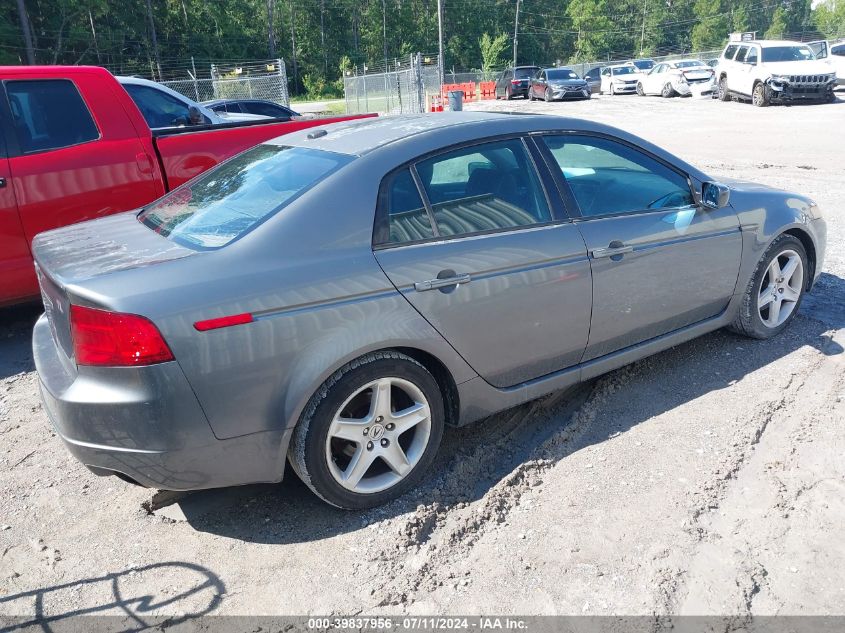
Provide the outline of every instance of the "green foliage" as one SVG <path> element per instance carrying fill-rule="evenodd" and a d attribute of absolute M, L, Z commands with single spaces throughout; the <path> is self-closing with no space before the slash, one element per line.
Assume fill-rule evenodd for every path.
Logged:
<path fill-rule="evenodd" d="M 482 71 L 486 72 L 500 67 L 503 63 L 502 55 L 509 43 L 508 34 L 502 33 L 494 38 L 491 38 L 489 34 L 485 32 L 479 40 L 479 45 L 481 56 L 481 67 Z"/>
<path fill-rule="evenodd" d="M 437 49 L 437 0 L 370 0 L 149 0 L 155 27 L 158 55 L 154 46 L 146 0 L 23 0 L 31 29 L 37 63 L 100 64 L 117 72 L 159 77 L 159 62 L 163 78 L 183 78 L 193 56 L 200 74 L 207 76 L 210 60 L 252 60 L 284 57 L 293 95 L 304 93 L 318 97 L 341 93 L 343 71 L 384 62 L 386 44 L 387 58 L 406 60 L 411 53 L 434 54 Z M 582 61 L 617 59 L 720 47 L 733 30 L 755 30 L 762 35 L 808 33 L 817 29 L 829 36 L 845 35 L 845 0 L 823 0 L 813 13 L 808 0 L 523 0 L 519 20 L 518 63 L 550 64 L 557 60 Z M 457 70 L 500 66 L 508 61 L 514 26 L 515 0 L 448 0 L 444 4 L 444 32 L 447 68 Z M 0 3 L 0 63 L 25 63 L 26 57 L 16 0 L 5 0 Z"/>

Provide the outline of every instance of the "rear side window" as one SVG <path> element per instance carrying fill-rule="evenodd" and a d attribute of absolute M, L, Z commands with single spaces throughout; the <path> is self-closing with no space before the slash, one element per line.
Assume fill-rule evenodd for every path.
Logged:
<path fill-rule="evenodd" d="M 550 221 L 551 217 L 547 203 L 531 160 L 520 139 L 512 139 L 464 148 L 420 162 L 416 168 L 430 202 L 439 236 L 462 235 L 494 230 L 521 227 Z"/>
<path fill-rule="evenodd" d="M 31 153 L 68 147 L 98 139 L 99 133 L 91 114 L 74 84 L 68 80 L 24 80 L 5 82 L 16 137 L 22 153 Z"/>
<path fill-rule="evenodd" d="M 150 128 L 155 129 L 183 126 L 194 124 L 209 124 L 210 120 L 205 116 L 201 114 L 201 121 L 191 122 L 189 107 L 186 103 L 163 91 L 149 86 L 134 84 L 122 84 L 138 107 Z"/>
<path fill-rule="evenodd" d="M 434 236 L 430 220 L 416 185 L 412 177 L 409 169 L 404 169 L 392 176 L 387 185 L 386 190 L 389 225 L 389 243 L 400 243 L 416 241 L 430 238 Z"/>
<path fill-rule="evenodd" d="M 259 145 L 206 172 L 194 180 L 180 187 L 143 210 L 139 216 L 140 221 L 161 235 L 188 247 L 203 250 L 220 248 L 249 232 L 327 176 L 352 160 L 352 156 L 312 149 L 270 145 Z"/>

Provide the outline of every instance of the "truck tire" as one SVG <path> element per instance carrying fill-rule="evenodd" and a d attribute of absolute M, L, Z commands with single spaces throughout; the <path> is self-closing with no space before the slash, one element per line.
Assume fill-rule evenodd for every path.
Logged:
<path fill-rule="evenodd" d="M 764 82 L 758 82 L 754 87 L 752 93 L 752 105 L 759 107 L 766 107 L 770 105 L 771 101 L 771 90 Z"/>
<path fill-rule="evenodd" d="M 724 75 L 720 79 L 718 85 L 718 97 L 720 101 L 726 102 L 730 100 L 730 95 L 728 90 L 727 79 Z"/>

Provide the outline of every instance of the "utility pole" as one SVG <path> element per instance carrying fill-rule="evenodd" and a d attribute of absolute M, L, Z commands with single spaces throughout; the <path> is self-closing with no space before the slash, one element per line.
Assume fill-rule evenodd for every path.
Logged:
<path fill-rule="evenodd" d="M 269 58 L 272 59 L 276 57 L 275 45 L 274 18 L 275 0 L 267 0 L 267 10 L 268 32 L 268 48 Z"/>
<path fill-rule="evenodd" d="M 161 63 L 157 41 L 157 37 L 152 7 L 151 0 L 146 0 L 146 5 L 150 28 L 151 39 L 156 65 L 158 72 L 158 80 L 161 81 L 162 77 Z"/>
<path fill-rule="evenodd" d="M 388 70 L 387 46 L 386 35 L 386 0 L 382 0 L 383 10 L 383 45 L 384 67 L 385 74 Z"/>
<path fill-rule="evenodd" d="M 443 13 L 442 0 L 437 0 L 438 22 L 438 33 L 439 47 L 438 51 L 439 59 L 439 78 L 441 87 L 444 83 L 444 73 L 445 65 L 443 41 Z"/>
<path fill-rule="evenodd" d="M 513 42 L 513 66 L 516 67 L 517 63 L 518 37 L 519 10 L 520 6 L 520 0 L 516 0 L 516 5 L 515 22 Z"/>
<path fill-rule="evenodd" d="M 644 0 L 643 5 L 643 9 L 642 26 L 641 35 L 640 56 L 642 57 L 644 54 L 644 38 L 646 21 L 647 5 L 647 0 Z"/>
<path fill-rule="evenodd" d="M 29 21 L 24 2 L 24 0 L 17 0 L 17 5 L 22 32 L 26 50 L 26 57 L 28 65 L 35 65 L 35 60 L 34 50 Z"/>

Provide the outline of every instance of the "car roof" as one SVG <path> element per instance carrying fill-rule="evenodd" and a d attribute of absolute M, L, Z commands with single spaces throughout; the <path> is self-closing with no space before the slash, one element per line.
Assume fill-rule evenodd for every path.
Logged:
<path fill-rule="evenodd" d="M 511 69 L 514 70 L 521 69 L 536 68 L 540 68 L 540 66 L 534 65 L 519 65 L 521 66 L 516 66 Z"/>
<path fill-rule="evenodd" d="M 627 62 L 623 63 L 615 64 L 607 66 L 608 68 L 612 69 L 626 67 L 632 67 L 636 68 L 636 66 L 632 63 L 634 62 Z"/>
<path fill-rule="evenodd" d="M 544 67 L 541 69 L 545 71 L 552 70 L 567 70 L 572 71 L 573 69 L 569 67 L 553 66 L 551 67 Z"/>
<path fill-rule="evenodd" d="M 783 46 L 798 46 L 802 45 L 806 46 L 806 43 L 797 41 L 787 40 L 751 40 L 749 41 L 737 41 L 729 42 L 728 45 L 746 45 L 755 44 L 764 48 L 768 47 Z"/>

